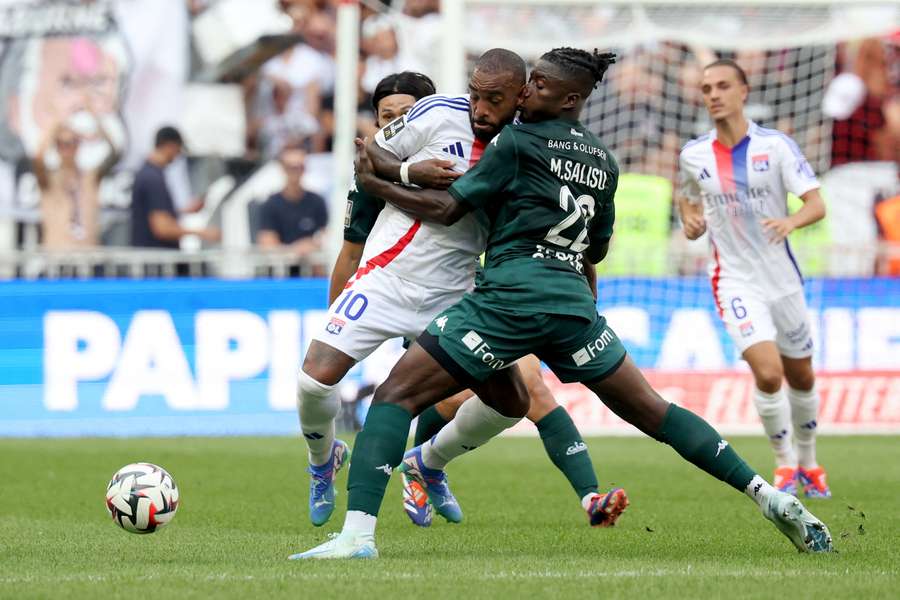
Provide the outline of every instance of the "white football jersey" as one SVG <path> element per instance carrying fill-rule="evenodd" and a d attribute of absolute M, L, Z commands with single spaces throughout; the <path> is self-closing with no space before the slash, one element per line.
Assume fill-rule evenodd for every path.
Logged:
<path fill-rule="evenodd" d="M 388 203 L 380 214 L 366 242 L 360 270 L 356 273 L 356 279 L 375 268 L 384 269 L 412 282 L 431 288 L 454 290 L 467 289 L 472 286 L 478 258 L 485 248 L 488 228 L 487 218 L 481 210 L 470 213 L 451 226 L 421 222 Z M 432 95 L 419 100 L 407 114 L 390 123 L 375 135 L 376 142 L 400 159 L 412 162 L 430 159 L 453 160 L 455 170 L 464 172 L 477 162 L 484 150 L 484 144 L 476 140 L 470 125 L 468 96 Z"/>
<path fill-rule="evenodd" d="M 776 244 L 772 243 L 761 223 L 762 219 L 787 217 L 787 192 L 798 196 L 819 187 L 815 174 L 795 142 L 788 136 L 776 130 L 763 128 L 751 121 L 746 135 L 735 147 L 729 148 L 717 141 L 715 128 L 708 134 L 687 143 L 680 152 L 680 192 L 692 203 L 703 203 L 712 254 L 709 270 L 715 294 L 722 280 L 756 287 L 765 297 L 776 298 L 792 294 L 803 287 L 802 276 L 787 240 Z"/>

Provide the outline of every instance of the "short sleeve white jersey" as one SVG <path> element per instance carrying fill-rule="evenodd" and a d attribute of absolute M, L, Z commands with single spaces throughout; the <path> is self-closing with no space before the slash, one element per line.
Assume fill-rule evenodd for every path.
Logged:
<path fill-rule="evenodd" d="M 432 288 L 452 290 L 467 289 L 472 285 L 478 258 L 484 250 L 489 222 L 483 212 L 477 211 L 468 214 L 451 226 L 421 222 L 387 203 L 366 242 L 361 267 L 356 276 L 360 277 L 375 268 L 382 268 L 410 281 Z M 411 162 L 433 159 L 452 160 L 456 171 L 465 172 L 480 159 L 485 145 L 474 137 L 469 119 L 469 96 L 432 95 L 419 100 L 406 115 L 391 122 L 376 134 L 375 142 L 399 158 Z"/>
<path fill-rule="evenodd" d="M 728 148 L 716 139 L 716 130 L 686 144 L 680 152 L 680 194 L 692 203 L 703 203 L 712 254 L 709 270 L 715 294 L 721 280 L 753 285 L 766 297 L 777 298 L 791 294 L 803 288 L 802 276 L 788 242 L 772 243 L 761 223 L 762 219 L 787 217 L 787 192 L 798 196 L 819 187 L 815 174 L 795 142 L 788 136 L 776 130 L 763 128 L 751 121 L 746 136 L 734 147 Z"/>

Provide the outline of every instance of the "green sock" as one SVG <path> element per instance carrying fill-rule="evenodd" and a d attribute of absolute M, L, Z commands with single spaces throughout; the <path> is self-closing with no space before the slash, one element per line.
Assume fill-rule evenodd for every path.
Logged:
<path fill-rule="evenodd" d="M 415 430 L 414 445 L 419 446 L 429 440 L 435 435 L 448 423 L 437 410 L 436 406 L 432 405 L 422 412 L 418 417 L 417 425 Z"/>
<path fill-rule="evenodd" d="M 409 433 L 409 429 L 412 417 L 406 410 L 396 405 L 388 404 L 376 404 L 369 409 L 363 429 L 356 438 L 350 468 L 348 486 L 348 510 L 360 511 L 377 517 L 392 470 L 401 463 Z"/>
<path fill-rule="evenodd" d="M 667 410 L 657 439 L 672 446 L 681 456 L 709 474 L 743 492 L 756 472 L 745 463 L 725 440 L 703 419 L 691 412 L 671 404 Z"/>
<path fill-rule="evenodd" d="M 580 499 L 590 493 L 596 493 L 598 489 L 598 482 L 587 447 L 571 418 L 565 409 L 560 406 L 553 410 L 538 421 L 536 425 L 548 456 L 554 464 L 566 477 Z"/>

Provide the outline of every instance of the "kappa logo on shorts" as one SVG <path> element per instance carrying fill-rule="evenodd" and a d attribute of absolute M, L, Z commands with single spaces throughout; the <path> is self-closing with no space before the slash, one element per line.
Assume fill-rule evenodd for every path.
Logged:
<path fill-rule="evenodd" d="M 601 353 L 615 340 L 615 336 L 610 329 L 606 328 L 598 338 L 573 354 L 571 354 L 576 366 L 581 366 L 589 362 Z"/>
<path fill-rule="evenodd" d="M 446 325 L 448 321 L 448 317 L 446 316 L 439 316 L 435 321 L 435 325 L 443 332 Z"/>
<path fill-rule="evenodd" d="M 331 334 L 336 335 L 340 334 L 343 328 L 346 324 L 346 322 L 336 317 L 332 317 L 329 322 L 326 326 L 326 331 Z"/>
<path fill-rule="evenodd" d="M 491 347 L 485 343 L 480 335 L 474 331 L 471 330 L 460 339 L 463 343 L 475 356 L 480 358 L 482 362 L 488 365 L 494 370 L 503 369 L 506 365 L 505 361 L 497 358 L 491 351 Z"/>
<path fill-rule="evenodd" d="M 740 324 L 739 328 L 742 337 L 747 337 L 751 335 L 755 332 L 752 322 L 749 321 L 744 323 Z"/>

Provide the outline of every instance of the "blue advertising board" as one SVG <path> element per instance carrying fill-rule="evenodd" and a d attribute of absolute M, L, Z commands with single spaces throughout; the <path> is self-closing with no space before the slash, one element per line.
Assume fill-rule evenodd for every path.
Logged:
<path fill-rule="evenodd" d="M 107 280 L 15 282 L 0 283 L 0 436 L 292 434 L 298 431 L 295 403 L 296 373 L 313 332 L 325 327 L 327 281 L 321 280 Z M 701 278 L 601 279 L 600 307 L 640 367 L 679 372 L 718 371 L 739 368 L 739 361 L 714 309 L 708 281 Z M 814 359 L 819 371 L 900 371 L 900 281 L 888 279 L 818 280 L 806 282 L 816 349 Z M 383 380 L 401 350 L 395 339 L 378 355 L 355 369 L 347 379 L 350 385 Z"/>

